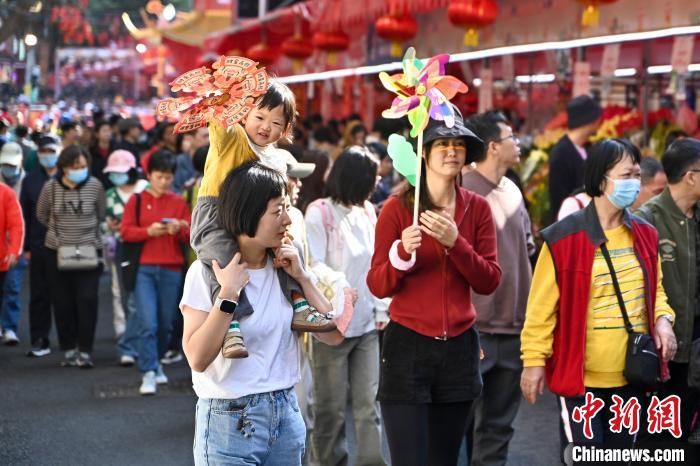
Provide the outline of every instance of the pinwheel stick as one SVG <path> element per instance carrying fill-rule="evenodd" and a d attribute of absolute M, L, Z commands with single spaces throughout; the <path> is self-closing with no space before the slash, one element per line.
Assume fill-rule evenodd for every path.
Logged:
<path fill-rule="evenodd" d="M 421 187 L 422 165 L 423 139 L 423 132 L 422 130 L 418 133 L 417 140 L 416 175 L 413 220 L 413 225 L 419 225 L 419 217 L 420 203 Z M 415 260 L 417 252 L 413 251 L 412 256 L 412 260 Z"/>
<path fill-rule="evenodd" d="M 417 138 L 417 146 L 416 169 L 416 178 L 415 189 L 414 204 L 413 221 L 413 225 L 418 225 L 419 212 L 420 208 L 420 202 L 419 202 L 421 191 L 422 162 L 423 142 L 423 131 L 419 131 Z"/>

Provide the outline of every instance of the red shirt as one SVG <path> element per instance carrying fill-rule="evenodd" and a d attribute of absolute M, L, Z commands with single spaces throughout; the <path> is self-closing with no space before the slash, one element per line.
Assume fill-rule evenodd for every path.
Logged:
<path fill-rule="evenodd" d="M 177 269 L 184 264 L 182 245 L 187 245 L 189 241 L 189 225 L 191 221 L 191 215 L 186 202 L 183 198 L 171 192 L 155 198 L 147 189 L 141 193 L 140 219 L 137 223 L 136 216 L 136 194 L 132 195 L 126 205 L 122 219 L 121 230 L 122 240 L 128 242 L 144 242 L 139 263 L 145 265 L 158 265 Z M 164 218 L 181 219 L 185 220 L 188 226 L 180 229 L 176 235 L 165 235 L 157 237 L 149 237 L 147 230 L 152 223 L 159 222 Z"/>
<path fill-rule="evenodd" d="M 413 214 L 396 195 L 386 201 L 379 217 L 376 228 L 375 249 L 367 279 L 370 291 L 379 298 L 394 296 L 389 310 L 392 320 L 425 336 L 438 337 L 454 337 L 466 331 L 475 323 L 476 315 L 470 293 L 471 288 L 480 294 L 490 294 L 497 288 L 502 272 L 497 262 L 496 231 L 489 205 L 483 197 L 462 188 L 457 188 L 454 220 L 458 229 L 458 237 L 453 247 L 449 251 L 441 244 L 424 233 L 415 264 L 406 270 L 401 270 L 395 266 L 389 256 L 393 244 L 399 239 L 397 251 L 401 261 L 410 261 L 411 257 L 403 248 L 400 241 L 402 231 L 412 224 Z"/>

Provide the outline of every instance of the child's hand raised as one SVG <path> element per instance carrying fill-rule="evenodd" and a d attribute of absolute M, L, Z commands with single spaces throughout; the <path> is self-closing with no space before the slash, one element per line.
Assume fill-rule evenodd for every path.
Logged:
<path fill-rule="evenodd" d="M 233 258 L 226 267 L 222 269 L 216 260 L 212 260 L 212 268 L 216 277 L 217 281 L 221 287 L 220 296 L 237 300 L 241 291 L 249 281 L 250 277 L 247 271 L 248 266 L 246 262 L 241 262 L 241 254 L 237 252 Z"/>

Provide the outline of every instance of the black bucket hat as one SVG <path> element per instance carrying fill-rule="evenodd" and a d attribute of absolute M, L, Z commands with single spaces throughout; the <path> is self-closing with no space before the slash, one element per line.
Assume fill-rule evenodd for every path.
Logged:
<path fill-rule="evenodd" d="M 444 138 L 464 138 L 466 145 L 467 159 L 473 159 L 484 151 L 484 143 L 479 137 L 465 126 L 461 113 L 457 107 L 451 104 L 453 109 L 455 122 L 451 128 L 447 127 L 444 121 L 435 120 L 431 118 L 428 123 L 424 131 L 423 144 L 426 145 L 437 139 Z"/>

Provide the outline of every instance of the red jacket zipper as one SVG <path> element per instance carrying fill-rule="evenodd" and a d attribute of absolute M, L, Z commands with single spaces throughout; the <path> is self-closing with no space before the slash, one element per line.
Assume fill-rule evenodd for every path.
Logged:
<path fill-rule="evenodd" d="M 448 329 L 447 308 L 446 303 L 447 275 L 446 270 L 447 266 L 446 251 L 443 250 L 441 255 L 442 263 L 442 280 L 443 284 L 442 289 L 443 318 L 443 332 L 442 339 L 446 340 L 448 335 Z"/>

